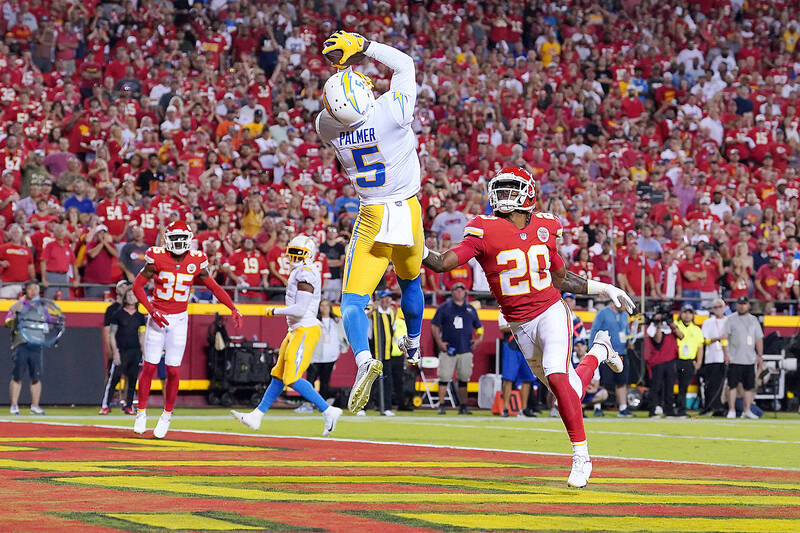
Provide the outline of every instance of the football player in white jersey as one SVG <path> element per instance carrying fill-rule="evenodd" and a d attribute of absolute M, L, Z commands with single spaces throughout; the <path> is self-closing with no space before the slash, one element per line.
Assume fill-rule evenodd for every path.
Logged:
<path fill-rule="evenodd" d="M 298 235 L 287 244 L 287 254 L 292 264 L 292 270 L 288 279 L 286 291 L 286 306 L 282 308 L 267 308 L 266 316 L 281 315 L 286 317 L 289 331 L 280 346 L 278 359 L 271 372 L 272 379 L 259 405 L 253 411 L 246 413 L 231 410 L 231 414 L 242 423 L 255 430 L 259 429 L 263 416 L 286 386 L 290 386 L 318 408 L 323 414 L 324 427 L 323 436 L 329 435 L 334 429 L 342 410 L 327 403 L 314 388 L 312 384 L 302 377 L 310 364 L 313 353 L 321 335 L 321 327 L 317 317 L 318 309 L 321 297 L 321 274 L 313 262 L 316 254 L 316 243 L 308 236 Z"/>
<path fill-rule="evenodd" d="M 327 40 L 323 52 L 340 70 L 325 82 L 322 96 L 325 109 L 316 117 L 315 126 L 322 140 L 332 146 L 360 197 L 360 210 L 347 251 L 343 274 L 342 316 L 347 337 L 354 351 L 358 371 L 347 408 L 356 413 L 367 403 L 373 381 L 382 371 L 382 364 L 369 353 L 367 335 L 369 324 L 364 310 L 391 260 L 397 274 L 402 293 L 401 306 L 409 331 L 399 344 L 412 364 L 419 360 L 419 340 L 424 302 L 419 278 L 424 244 L 421 210 L 416 195 L 420 189 L 420 165 L 416 150 L 416 137 L 411 128 L 416 98 L 415 65 L 410 56 L 388 45 L 369 41 L 357 34 L 337 31 Z M 393 70 L 389 91 L 376 99 L 372 92 L 372 82 L 348 66 L 363 57 L 375 59 Z"/>

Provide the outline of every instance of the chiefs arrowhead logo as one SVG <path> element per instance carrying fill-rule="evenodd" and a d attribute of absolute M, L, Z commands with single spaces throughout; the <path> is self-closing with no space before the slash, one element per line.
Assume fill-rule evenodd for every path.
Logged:
<path fill-rule="evenodd" d="M 520 232 L 520 237 L 522 240 L 526 240 L 527 238 L 527 233 L 523 232 L 521 234 Z"/>

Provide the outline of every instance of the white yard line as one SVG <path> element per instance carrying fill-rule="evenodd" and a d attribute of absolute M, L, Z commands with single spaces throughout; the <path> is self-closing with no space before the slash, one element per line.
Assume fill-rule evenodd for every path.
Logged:
<path fill-rule="evenodd" d="M 442 449 L 449 449 L 530 455 L 540 455 L 571 456 L 571 454 L 555 452 L 545 452 L 496 448 L 473 447 L 433 444 L 396 442 L 364 439 L 351 439 L 327 437 L 315 437 L 295 435 L 275 435 L 255 433 L 226 432 L 207 430 L 188 430 L 172 429 L 169 431 L 194 434 L 229 435 L 247 437 L 281 439 L 287 438 L 317 441 L 351 442 L 367 444 Z M 755 469 L 777 470 L 782 471 L 800 471 L 800 468 L 750 465 L 679 460 L 626 457 L 606 455 L 593 455 L 593 457 L 607 459 L 679 464 Z M 81 427 L 94 427 L 108 429 L 120 429 L 121 426 L 92 424 L 83 424 L 34 420 L 8 419 L 0 421 L 17 422 L 28 422 L 46 425 Z"/>
<path fill-rule="evenodd" d="M 347 417 L 347 423 L 372 423 L 378 420 L 392 424 L 406 424 L 423 426 L 491 430 L 556 433 L 560 434 L 565 432 L 558 418 L 541 419 L 542 422 L 557 423 L 558 428 L 548 428 L 526 425 L 498 425 L 499 419 L 495 417 L 471 417 L 464 422 L 491 421 L 496 423 L 484 425 L 465 423 L 450 419 L 433 422 L 430 417 L 400 417 L 389 419 L 376 417 Z M 727 437 L 698 436 L 687 434 L 654 433 L 644 432 L 628 432 L 600 430 L 588 427 L 588 433 L 616 436 L 626 436 L 656 438 L 668 438 L 695 439 L 715 441 L 797 445 L 797 441 Z M 87 416 L 39 416 L 0 418 L 0 420 L 39 422 L 51 421 L 55 422 L 59 419 L 82 420 L 98 420 L 98 416 L 89 415 Z M 230 416 L 211 415 L 207 416 L 193 415 L 183 416 L 177 415 L 175 420 L 233 420 Z M 300 415 L 288 416 L 280 415 L 278 416 L 269 416 L 264 420 L 286 421 L 302 419 L 315 420 L 319 416 Z M 643 419 L 641 420 L 630 420 L 625 423 L 682 424 L 692 423 L 685 420 L 660 422 Z M 133 417 L 129 415 L 104 415 L 103 420 L 133 421 Z M 738 424 L 742 427 L 753 422 L 738 422 L 705 420 L 709 422 L 733 426 Z M 535 419 L 518 420 L 522 424 Z M 757 427 L 762 429 L 767 426 L 759 424 Z M 509 424 L 508 420 L 503 420 L 503 424 Z M 786 421 L 792 425 L 797 421 Z M 123 426 L 107 426 L 111 427 L 125 427 Z M 779 425 L 773 429 L 780 429 Z"/>

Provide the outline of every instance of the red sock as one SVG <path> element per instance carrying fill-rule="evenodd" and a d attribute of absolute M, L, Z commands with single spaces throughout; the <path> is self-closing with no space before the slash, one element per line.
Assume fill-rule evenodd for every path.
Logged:
<path fill-rule="evenodd" d="M 143 365 L 138 380 L 137 388 L 138 392 L 138 409 L 142 410 L 146 409 L 147 401 L 149 396 L 153 375 L 156 373 L 157 365 L 143 361 Z"/>
<path fill-rule="evenodd" d="M 564 373 L 555 373 L 548 376 L 550 388 L 556 398 L 558 410 L 568 433 L 570 440 L 573 445 L 586 443 L 586 438 L 583 420 L 583 414 L 581 406 L 581 401 L 576 392 L 570 383 L 568 375 Z"/>
<path fill-rule="evenodd" d="M 171 366 L 166 366 L 167 373 L 164 411 L 171 413 L 174 407 L 178 392 L 180 379 L 179 378 L 179 367 Z"/>
<path fill-rule="evenodd" d="M 599 364 L 597 357 L 592 354 L 587 354 L 575 369 L 576 373 L 580 377 L 583 387 L 582 387 L 584 391 L 591 382 L 595 372 Z"/>

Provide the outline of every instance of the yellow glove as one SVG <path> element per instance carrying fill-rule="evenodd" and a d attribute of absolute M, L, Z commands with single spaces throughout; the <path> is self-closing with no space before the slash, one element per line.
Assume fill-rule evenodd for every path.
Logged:
<path fill-rule="evenodd" d="M 357 33 L 351 33 L 340 30 L 333 33 L 324 43 L 322 54 L 326 55 L 331 52 L 338 50 L 342 52 L 342 56 L 337 67 L 344 68 L 348 60 L 354 55 L 364 50 L 365 38 Z"/>
<path fill-rule="evenodd" d="M 270 307 L 265 309 L 265 315 L 266 317 L 270 317 L 274 316 L 274 308 L 272 307 Z"/>

